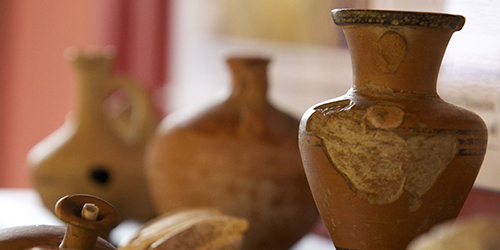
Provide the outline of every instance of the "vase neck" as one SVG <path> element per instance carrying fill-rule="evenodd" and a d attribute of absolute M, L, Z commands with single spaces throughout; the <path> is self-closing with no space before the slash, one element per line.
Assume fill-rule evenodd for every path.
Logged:
<path fill-rule="evenodd" d="M 453 32 L 449 30 L 421 27 L 408 27 L 402 26 L 395 28 L 365 25 L 343 27 L 350 50 L 353 67 L 354 88 L 363 88 L 368 84 L 373 84 L 391 88 L 395 92 L 423 92 L 433 95 L 437 95 L 436 84 L 441 63 L 447 44 Z"/>
<path fill-rule="evenodd" d="M 436 84 L 441 63 L 448 43 L 453 33 L 462 28 L 465 19 L 461 16 L 434 13 L 386 11 L 342 9 L 332 11 L 334 22 L 342 27 L 349 47 L 353 68 L 353 89 L 362 89 L 369 85 L 381 86 L 391 88 L 394 93 L 403 92 L 411 93 L 415 92 L 436 95 Z"/>
<path fill-rule="evenodd" d="M 267 66 L 269 61 L 267 59 L 257 58 L 229 58 L 227 61 L 232 73 L 232 89 L 230 98 L 238 98 L 249 104 L 267 103 L 267 89 L 268 85 L 267 74 Z"/>
<path fill-rule="evenodd" d="M 77 83 L 77 95 L 75 101 L 75 121 L 81 125 L 99 123 L 107 121 L 104 106 L 107 99 L 116 87 L 114 84 L 111 73 L 112 61 L 107 58 L 80 58 L 72 63 L 75 71 Z"/>

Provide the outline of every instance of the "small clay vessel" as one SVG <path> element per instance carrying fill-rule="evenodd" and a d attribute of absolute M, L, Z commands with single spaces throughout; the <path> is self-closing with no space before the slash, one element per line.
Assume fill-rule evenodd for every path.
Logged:
<path fill-rule="evenodd" d="M 60 219 L 68 223 L 66 229 L 61 226 L 24 226 L 0 229 L 0 249 L 16 250 L 37 249 L 63 249 L 86 250 L 116 250 L 114 246 L 99 236 L 99 233 L 108 232 L 120 222 L 118 214 L 116 210 L 112 205 L 101 199 L 93 196 L 85 195 L 74 195 L 61 198 L 57 204 L 55 210 Z"/>
<path fill-rule="evenodd" d="M 343 28 L 352 58 L 354 81 L 351 89 L 343 96 L 313 106 L 304 115 L 301 122 L 299 136 L 300 148 L 304 166 L 316 204 L 337 249 L 404 249 L 412 239 L 429 230 L 433 225 L 455 218 L 458 214 L 474 182 L 482 163 L 487 143 L 487 128 L 479 116 L 471 112 L 443 101 L 436 92 L 436 84 L 441 61 L 449 40 L 454 32 L 461 29 L 465 20 L 462 16 L 433 13 L 343 9 L 332 11 L 334 22 Z"/>
<path fill-rule="evenodd" d="M 319 218 L 303 171 L 297 142 L 298 120 L 274 108 L 267 99 L 267 58 L 235 57 L 227 60 L 233 75 L 232 89 L 228 93 L 201 106 L 195 106 L 172 113 L 161 124 L 157 133 L 153 138 L 147 154 L 147 171 L 153 199 L 158 213 L 165 213 L 177 208 L 210 207 L 217 207 L 224 213 L 249 220 L 249 228 L 245 235 L 242 249 L 271 249 L 276 250 L 287 249 L 309 231 Z"/>
<path fill-rule="evenodd" d="M 115 56 L 113 51 L 105 49 L 78 51 L 71 49 L 66 52 L 67 60 L 71 62 L 77 77 L 77 95 L 75 108 L 62 127 L 33 147 L 27 155 L 27 164 L 30 169 L 34 186 L 46 207 L 51 208 L 58 199 L 66 194 L 77 193 L 91 194 L 102 198 L 115 205 L 124 219 L 147 221 L 155 216 L 146 183 L 143 167 L 143 157 L 145 146 L 160 120 L 155 113 L 148 93 L 137 83 L 125 77 L 113 74 L 112 69 Z M 106 109 L 109 96 L 118 91 L 123 93 L 131 103 L 131 114 L 114 118 Z"/>

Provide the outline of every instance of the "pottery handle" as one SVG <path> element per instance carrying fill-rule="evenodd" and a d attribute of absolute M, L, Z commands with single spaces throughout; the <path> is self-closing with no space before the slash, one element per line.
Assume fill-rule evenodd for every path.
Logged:
<path fill-rule="evenodd" d="M 128 125 L 127 138 L 126 138 L 129 143 L 134 144 L 144 140 L 151 134 L 159 119 L 156 119 L 156 116 L 149 92 L 137 82 L 127 77 L 119 77 L 114 80 L 114 85 L 124 91 L 130 100 L 132 108 L 129 123 Z"/>

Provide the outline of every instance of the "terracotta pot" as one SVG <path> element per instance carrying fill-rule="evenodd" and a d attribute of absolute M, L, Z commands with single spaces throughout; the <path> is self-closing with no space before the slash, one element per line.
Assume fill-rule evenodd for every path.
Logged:
<path fill-rule="evenodd" d="M 457 216 L 474 182 L 481 165 L 487 144 L 487 129 L 481 118 L 473 113 L 443 101 L 436 92 L 436 82 L 443 54 L 453 32 L 461 29 L 465 19 L 461 16 L 427 13 L 345 9 L 332 11 L 334 22 L 343 28 L 352 58 L 354 81 L 351 89 L 343 96 L 313 106 L 303 116 L 300 127 L 299 141 L 304 167 L 316 204 L 337 249 L 404 249 L 412 239 L 428 230 L 434 225 Z"/>
<path fill-rule="evenodd" d="M 113 245 L 102 238 L 98 237 L 99 232 L 105 232 L 115 227 L 119 222 L 118 214 L 115 208 L 110 204 L 99 198 L 87 195 L 74 195 L 61 198 L 56 205 L 56 213 L 61 220 L 68 223 L 67 227 L 42 225 L 32 226 L 23 226 L 0 229 L 0 249 L 17 250 L 37 249 L 38 250 L 52 249 L 85 250 L 113 250 L 117 249 Z"/>
<path fill-rule="evenodd" d="M 268 60 L 260 58 L 230 58 L 228 62 L 233 74 L 233 85 L 230 93 L 201 106 L 196 106 L 173 113 L 164 120 L 148 151 L 147 162 L 148 177 L 152 194 L 158 213 L 164 213 L 180 207 L 218 207 L 226 214 L 247 218 L 250 224 L 243 245 L 242 249 L 287 249 L 308 232 L 319 217 L 312 198 L 302 166 L 297 142 L 298 120 L 274 108 L 267 100 L 267 84 L 266 67 Z"/>
<path fill-rule="evenodd" d="M 131 80 L 112 73 L 114 58 L 112 51 L 87 51 L 79 52 L 70 50 L 67 55 L 77 75 L 77 93 L 76 104 L 72 113 L 63 126 L 35 146 L 28 154 L 27 164 L 30 169 L 34 186 L 46 207 L 51 209 L 58 199 L 66 194 L 79 193 L 90 194 L 101 197 L 115 205 L 124 219 L 133 219 L 145 221 L 155 216 L 145 179 L 143 157 L 146 142 L 154 131 L 160 120 L 155 114 L 147 91 Z M 120 90 L 131 102 L 131 113 L 124 112 L 122 116 L 114 118 L 106 110 L 108 97 Z"/>

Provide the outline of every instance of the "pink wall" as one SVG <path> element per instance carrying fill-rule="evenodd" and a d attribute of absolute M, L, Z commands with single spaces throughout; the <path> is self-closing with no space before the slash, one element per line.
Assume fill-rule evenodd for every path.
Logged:
<path fill-rule="evenodd" d="M 124 73 L 134 78 L 142 83 L 150 92 L 159 114 L 163 114 L 163 87 L 169 76 L 168 54 L 169 42 L 169 30 L 171 1 L 167 0 L 108 0 L 104 1 L 96 1 L 95 7 L 96 19 L 98 23 L 94 28 L 95 38 L 96 44 L 101 46 L 113 44 L 117 51 L 117 56 L 115 64 L 115 69 L 117 73 Z"/>
<path fill-rule="evenodd" d="M 50 0 L 27 0 L 19 1 L 9 0 L 1 2 L 0 7 L 1 24 L 0 37 L 0 104 L 0 187 L 27 187 L 31 186 L 24 163 L 26 155 L 29 149 L 59 127 L 64 121 L 65 116 L 71 109 L 73 93 L 73 75 L 63 57 L 63 53 L 66 48 L 72 46 L 81 47 L 92 43 L 92 7 L 95 0 L 74 0 L 70 1 Z"/>

